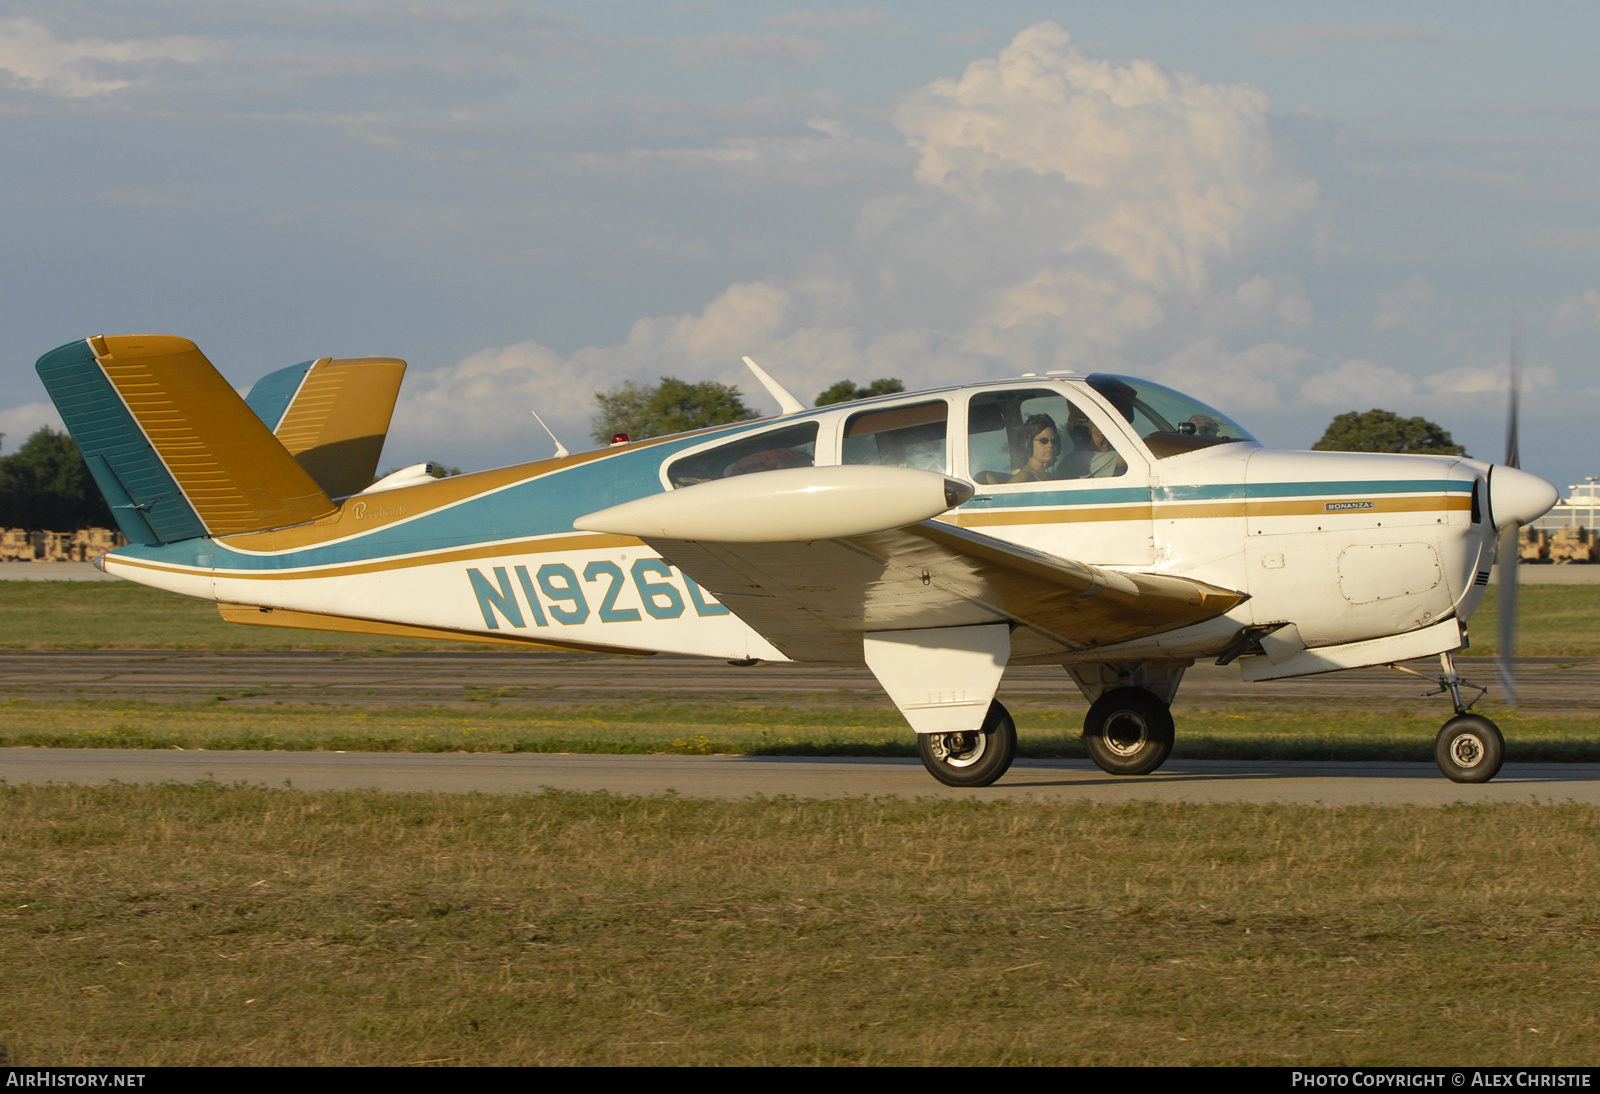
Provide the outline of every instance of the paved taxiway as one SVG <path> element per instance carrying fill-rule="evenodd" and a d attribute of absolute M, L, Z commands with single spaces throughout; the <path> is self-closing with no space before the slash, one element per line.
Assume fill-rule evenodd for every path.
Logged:
<path fill-rule="evenodd" d="M 1138 800 L 1417 805 L 1519 801 L 1600 803 L 1600 764 L 1508 764 L 1496 781 L 1479 787 L 1451 784 L 1431 764 L 1393 763 L 1173 761 L 1152 777 L 1116 778 L 1103 774 L 1086 761 L 1019 761 L 999 784 L 979 790 L 958 790 L 937 785 L 914 759 L 822 759 L 544 754 L 434 754 L 44 749 L 0 749 L 0 779 L 10 783 L 132 784 L 206 781 L 305 790 L 378 789 L 396 791 L 515 793 L 549 788 L 634 795 L 674 793 L 699 798 L 881 796 L 1116 802 Z"/>
<path fill-rule="evenodd" d="M 443 706 L 489 701 L 506 708 L 533 710 L 546 703 L 607 705 L 666 699 L 688 702 L 737 702 L 742 705 L 880 705 L 889 719 L 897 717 L 882 690 L 864 666 L 777 664 L 737 667 L 715 660 L 668 656 L 625 658 L 487 650 L 379 654 L 300 651 L 66 651 L 0 652 L 0 696 L 40 700 L 133 699 L 155 702 L 196 702 L 222 697 L 239 706 L 308 702 L 364 707 Z M 1428 682 L 1380 667 L 1268 683 L 1243 684 L 1237 667 L 1200 664 L 1187 672 L 1176 705 L 1240 705 L 1255 709 L 1387 709 L 1448 717 L 1448 705 L 1441 697 L 1422 698 Z M 1524 709 L 1539 713 L 1592 713 L 1600 708 L 1600 659 L 1523 658 L 1518 669 Z M 1008 703 L 1046 702 L 1081 709 L 1086 706 L 1059 666 L 1011 666 L 1003 679 L 999 698 Z M 1485 685 L 1495 682 L 1493 662 L 1463 658 L 1462 673 Z M 1422 672 L 1437 671 L 1436 662 L 1412 662 Z"/>

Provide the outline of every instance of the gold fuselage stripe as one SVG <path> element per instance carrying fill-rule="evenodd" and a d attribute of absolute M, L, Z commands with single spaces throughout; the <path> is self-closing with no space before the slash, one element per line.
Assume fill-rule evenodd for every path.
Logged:
<path fill-rule="evenodd" d="M 1315 515 L 1337 518 L 1389 512 L 1468 511 L 1472 505 L 1468 497 L 1432 495 L 1419 496 L 1346 499 L 1331 499 L 1341 502 L 1349 500 L 1370 501 L 1372 507 L 1352 510 L 1329 510 L 1330 499 L 1244 500 L 1193 502 L 1166 502 L 1108 507 L 1052 507 L 1048 508 L 962 511 L 952 515 L 957 526 L 971 527 L 1085 523 L 1161 519 L 1228 519 Z"/>
<path fill-rule="evenodd" d="M 1469 511 L 1470 498 L 1436 497 L 1372 499 L 1373 509 L 1327 511 L 1325 501 L 1290 500 L 1286 501 L 1164 503 L 1154 506 L 1062 508 L 950 514 L 940 521 L 964 527 L 1035 525 L 1157 519 L 1188 519 L 1324 515 L 1332 520 L 1349 515 L 1392 512 Z M 306 568 L 274 570 L 214 569 L 175 566 L 117 555 L 115 564 L 172 573 L 211 576 L 220 579 L 259 580 L 271 581 L 332 578 L 507 556 L 618 548 L 629 549 L 644 545 L 638 538 L 608 534 L 588 533 L 458 547 L 413 555 Z"/>
<path fill-rule="evenodd" d="M 220 615 L 225 621 L 236 624 L 465 642 L 507 645 L 563 652 L 650 654 L 656 652 L 586 643 L 560 644 L 507 633 L 493 634 L 470 632 L 278 608 L 263 608 L 220 601 L 217 606 Z"/>

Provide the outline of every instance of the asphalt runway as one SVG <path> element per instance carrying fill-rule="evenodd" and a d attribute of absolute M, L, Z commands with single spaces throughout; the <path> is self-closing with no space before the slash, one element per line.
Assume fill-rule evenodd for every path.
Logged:
<path fill-rule="evenodd" d="M 1108 777 L 1086 761 L 1020 761 L 998 785 L 981 790 L 952 790 L 935 782 L 916 761 L 903 759 L 113 750 L 87 749 L 0 749 L 0 778 L 13 783 L 155 783 L 205 780 L 293 788 L 461 792 L 533 792 L 545 787 L 630 794 L 676 793 L 698 797 L 794 796 L 807 798 L 874 795 L 1116 801 L 1134 800 L 1418 804 L 1527 800 L 1600 802 L 1600 764 L 1510 765 L 1486 787 L 1451 784 L 1431 764 L 1304 762 L 1174 761 L 1151 777 Z M 361 707 L 446 706 L 487 701 L 506 707 L 570 704 L 617 705 L 655 700 L 797 705 L 858 704 L 894 710 L 865 668 L 780 664 L 738 667 L 717 661 L 677 657 L 617 658 L 490 651 L 381 654 L 177 651 L 27 651 L 0 653 L 0 695 L 41 700 L 136 699 L 158 702 L 206 702 L 221 694 L 233 704 L 311 703 Z M 1236 668 L 1201 665 L 1188 672 L 1177 707 L 1372 709 L 1449 713 L 1442 697 L 1422 698 L 1428 683 L 1390 670 L 1371 669 L 1257 685 L 1242 684 Z M 1591 713 L 1600 708 L 1600 662 L 1527 658 L 1519 669 L 1526 711 Z M 1053 666 L 1008 669 L 1000 697 L 1023 710 L 1030 704 L 1085 705 L 1064 672 Z M 1464 673 L 1490 683 L 1493 664 L 1463 662 Z"/>
<path fill-rule="evenodd" d="M 370 707 L 413 705 L 447 706 L 488 700 L 509 707 L 554 703 L 603 705 L 662 700 L 770 705 L 847 704 L 893 708 L 869 672 L 862 666 L 775 664 L 739 667 L 720 661 L 668 656 L 625 658 L 488 650 L 465 652 L 346 653 L 254 651 L 0 651 L 0 696 L 34 699 L 135 699 L 157 702 L 207 701 L 219 695 L 238 705 L 309 702 Z M 1378 705 L 1405 712 L 1437 712 L 1441 723 L 1450 711 L 1443 697 L 1422 698 L 1430 683 L 1389 669 L 1373 668 L 1258 684 L 1243 684 L 1237 667 L 1200 664 L 1187 672 L 1175 706 L 1278 708 L 1367 709 Z M 1524 710 L 1541 714 L 1600 712 L 1600 661 L 1528 657 L 1518 662 Z M 1008 668 L 999 695 L 1007 704 L 1050 703 L 1082 708 L 1084 703 L 1064 671 L 1051 665 Z M 1462 658 L 1458 663 L 1467 679 L 1494 684 L 1493 662 Z M 1420 672 L 1436 671 L 1436 661 L 1412 662 Z"/>
<path fill-rule="evenodd" d="M 793 797 L 807 799 L 881 796 L 999 800 L 1123 802 L 1141 800 L 1354 805 L 1435 805 L 1494 802 L 1573 802 L 1600 805 L 1600 764 L 1511 764 L 1489 785 L 1468 786 L 1450 783 L 1430 764 L 1389 763 L 1173 761 L 1151 777 L 1121 778 L 1105 775 L 1086 761 L 1019 761 L 1000 783 L 984 789 L 954 789 L 937 784 L 915 760 L 433 753 L 422 754 L 52 749 L 4 749 L 0 751 L 0 780 L 10 783 L 133 784 L 211 781 L 299 790 L 358 790 L 506 793 L 537 792 L 545 788 L 633 795 L 672 794 L 697 798 Z"/>

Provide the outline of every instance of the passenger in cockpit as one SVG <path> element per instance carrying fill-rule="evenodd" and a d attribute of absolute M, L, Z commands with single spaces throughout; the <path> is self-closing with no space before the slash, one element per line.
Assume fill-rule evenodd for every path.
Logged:
<path fill-rule="evenodd" d="M 1091 438 L 1095 451 L 1091 458 L 1088 477 L 1112 477 L 1123 474 L 1127 469 L 1127 463 L 1116 451 L 1108 439 L 1098 427 L 1091 422 L 1089 427 Z"/>
<path fill-rule="evenodd" d="M 1022 435 L 1025 440 L 1023 455 L 1025 462 L 1008 481 L 1014 483 L 1052 480 L 1056 477 L 1055 466 L 1061 454 L 1062 445 L 1060 432 L 1054 420 L 1049 414 L 1040 413 L 1029 416 L 1023 424 Z"/>

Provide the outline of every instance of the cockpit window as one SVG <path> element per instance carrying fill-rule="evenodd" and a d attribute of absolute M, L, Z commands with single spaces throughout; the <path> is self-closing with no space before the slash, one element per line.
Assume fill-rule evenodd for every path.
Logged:
<path fill-rule="evenodd" d="M 968 424 L 969 467 L 974 481 L 981 484 L 1008 484 L 1068 479 L 1111 478 L 1126 474 L 1129 465 L 1093 422 L 1057 388 L 987 391 L 974 395 L 969 405 Z"/>
<path fill-rule="evenodd" d="M 1217 445 L 1238 442 L 1255 442 L 1255 438 L 1233 421 L 1200 401 L 1166 387 L 1137 378 L 1107 374 L 1093 374 L 1087 377 L 1087 383 L 1109 401 L 1132 425 L 1156 458 L 1160 459 Z"/>
<path fill-rule="evenodd" d="M 817 422 L 808 422 L 761 434 L 741 437 L 721 446 L 687 456 L 674 462 L 668 469 L 668 480 L 675 488 L 747 474 L 813 465 L 818 429 Z"/>

